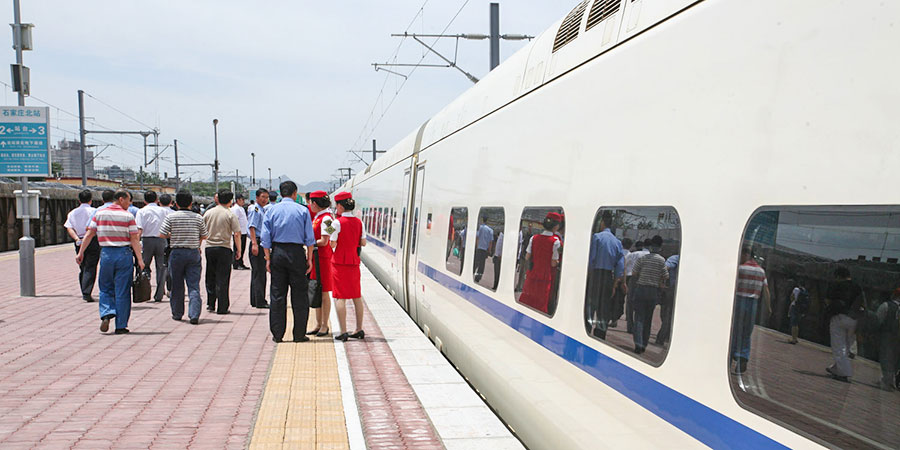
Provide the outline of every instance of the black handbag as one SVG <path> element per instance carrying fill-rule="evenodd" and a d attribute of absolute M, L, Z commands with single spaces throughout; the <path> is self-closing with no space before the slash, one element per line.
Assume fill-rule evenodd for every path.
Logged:
<path fill-rule="evenodd" d="M 309 304 L 310 308 L 320 308 L 322 305 L 322 296 L 321 275 L 319 265 L 318 251 L 316 248 L 313 252 L 313 263 L 316 279 L 310 279 L 308 286 Z"/>
<path fill-rule="evenodd" d="M 133 299 L 133 303 L 142 303 L 150 300 L 151 294 L 151 289 L 150 280 L 151 276 L 149 267 L 141 272 L 138 266 L 135 266 L 135 271 L 132 289 Z"/>

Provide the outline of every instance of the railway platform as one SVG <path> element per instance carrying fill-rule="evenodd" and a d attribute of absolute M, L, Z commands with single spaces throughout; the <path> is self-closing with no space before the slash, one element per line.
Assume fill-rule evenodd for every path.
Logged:
<path fill-rule="evenodd" d="M 0 253 L 0 432 L 1 448 L 119 448 L 386 449 L 521 449 L 519 442 L 363 266 L 362 280 L 366 309 L 366 339 L 342 343 L 327 337 L 292 344 L 289 330 L 284 343 L 272 343 L 268 328 L 268 311 L 249 307 L 249 271 L 232 272 L 230 315 L 218 315 L 204 310 L 198 326 L 172 320 L 167 300 L 133 305 L 128 335 L 100 334 L 97 304 L 81 301 L 72 245 L 60 245 L 36 250 L 37 298 L 19 298 L 17 253 Z M 331 329 L 339 329 L 333 313 Z"/>

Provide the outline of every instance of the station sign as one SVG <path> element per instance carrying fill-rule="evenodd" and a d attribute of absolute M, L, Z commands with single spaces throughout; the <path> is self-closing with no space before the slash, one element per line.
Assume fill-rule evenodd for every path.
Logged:
<path fill-rule="evenodd" d="M 13 177 L 31 176 L 44 177 L 51 175 L 51 165 L 49 147 L 49 107 L 33 107 L 1 106 L 0 111 L 0 176 Z"/>

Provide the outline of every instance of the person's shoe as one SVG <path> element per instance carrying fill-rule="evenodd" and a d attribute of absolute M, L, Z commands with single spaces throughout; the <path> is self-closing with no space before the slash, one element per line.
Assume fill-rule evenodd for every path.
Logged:
<path fill-rule="evenodd" d="M 282 338 L 278 338 L 274 337 L 272 338 L 273 342 L 278 343 L 282 343 L 283 341 L 283 339 Z"/>
<path fill-rule="evenodd" d="M 306 335 L 317 335 L 319 331 L 319 328 L 316 328 L 310 331 L 306 332 Z"/>
<path fill-rule="evenodd" d="M 82 297 L 85 302 L 94 302 L 95 300 L 92 296 L 88 295 Z"/>
<path fill-rule="evenodd" d="M 199 323 L 199 318 L 191 318 L 189 323 L 195 325 Z"/>
<path fill-rule="evenodd" d="M 788 342 L 789 344 L 794 345 L 798 344 L 799 341 L 794 339 L 790 339 Z"/>
<path fill-rule="evenodd" d="M 117 328 L 116 330 L 115 328 L 114 334 L 118 335 L 122 334 L 126 334 L 130 332 L 131 331 L 126 328 Z"/>
<path fill-rule="evenodd" d="M 257 306 L 256 307 L 256 308 L 261 309 L 269 309 L 270 307 L 268 303 L 264 303 L 264 304 Z"/>
<path fill-rule="evenodd" d="M 154 302 L 160 302 L 163 300 L 159 299 L 154 299 Z"/>
<path fill-rule="evenodd" d="M 831 377 L 832 378 L 838 381 L 840 381 L 846 383 L 850 383 L 850 381 L 849 377 L 836 375 L 832 374 Z"/>
<path fill-rule="evenodd" d="M 851 359 L 855 359 L 856 355 L 855 353 L 851 352 L 850 353 L 849 351 L 848 356 Z"/>
<path fill-rule="evenodd" d="M 311 339 L 309 337 L 305 336 L 301 336 L 293 339 L 293 342 L 298 343 L 307 342 Z"/>
<path fill-rule="evenodd" d="M 345 342 L 348 340 L 349 336 L 349 334 L 345 332 L 335 337 L 334 339 L 337 340 Z"/>
<path fill-rule="evenodd" d="M 365 334 L 364 330 L 361 330 L 357 332 L 349 335 L 349 337 L 355 338 L 358 339 L 363 339 L 365 338 Z"/>
<path fill-rule="evenodd" d="M 323 337 L 329 335 L 330 335 L 330 329 L 327 328 L 323 331 L 321 331 L 317 333 L 316 334 L 317 337 Z"/>
<path fill-rule="evenodd" d="M 212 306 L 207 306 L 207 310 L 211 312 L 214 312 L 215 310 L 216 309 Z"/>
<path fill-rule="evenodd" d="M 609 325 L 610 328 L 616 328 L 617 326 L 617 321 L 611 321 Z"/>
<path fill-rule="evenodd" d="M 740 374 L 746 373 L 748 361 L 746 358 L 738 358 L 737 365 L 737 372 Z"/>
<path fill-rule="evenodd" d="M 216 314 L 221 315 L 231 314 L 229 310 L 219 312 L 217 310 Z"/>
<path fill-rule="evenodd" d="M 182 321 L 182 318 L 180 317 L 174 317 L 173 315 L 172 319 L 176 321 Z"/>
<path fill-rule="evenodd" d="M 100 331 L 102 332 L 106 332 L 109 330 L 109 326 L 110 320 L 109 318 L 105 318 L 101 320 Z"/>

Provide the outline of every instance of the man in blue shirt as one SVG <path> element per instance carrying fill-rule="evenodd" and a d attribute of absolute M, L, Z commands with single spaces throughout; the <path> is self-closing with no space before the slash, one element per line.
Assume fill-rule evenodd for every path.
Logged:
<path fill-rule="evenodd" d="M 588 295 L 585 304 L 586 329 L 589 333 L 601 339 L 605 339 L 607 329 L 613 313 L 613 298 L 617 289 L 626 289 L 623 280 L 625 255 L 621 242 L 611 231 L 609 227 L 612 223 L 612 212 L 604 209 L 601 213 L 600 231 L 592 236 L 590 247 L 589 262 Z"/>
<path fill-rule="evenodd" d="M 261 244 L 264 249 L 268 269 L 271 274 L 270 307 L 269 321 L 273 339 L 276 343 L 282 342 L 286 329 L 286 300 L 288 288 L 290 288 L 293 317 L 293 342 L 304 342 L 310 339 L 305 335 L 309 312 L 308 281 L 306 277 L 312 267 L 313 248 L 315 241 L 309 209 L 297 203 L 297 185 L 291 181 L 285 181 L 280 184 L 281 201 L 269 207 L 264 216 L 261 239 Z"/>
<path fill-rule="evenodd" d="M 252 204 L 248 207 L 248 222 L 250 241 L 251 285 L 250 286 L 250 303 L 252 307 L 261 308 L 268 308 L 269 306 L 265 299 L 266 277 L 266 270 L 265 251 L 260 247 L 261 236 L 265 214 L 264 207 L 268 205 L 269 194 L 266 189 L 258 189 L 256 192 L 256 203 Z"/>

